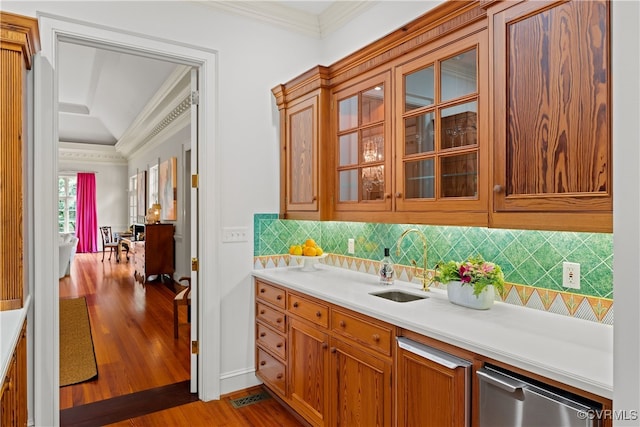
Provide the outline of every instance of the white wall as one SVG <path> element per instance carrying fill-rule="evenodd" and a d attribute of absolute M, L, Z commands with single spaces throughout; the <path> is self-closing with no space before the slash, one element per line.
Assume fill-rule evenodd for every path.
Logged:
<path fill-rule="evenodd" d="M 185 221 L 189 221 L 189 211 L 185 209 L 184 178 L 184 152 L 190 149 L 190 129 L 189 125 L 146 151 L 137 152 L 129 159 L 128 172 L 129 178 L 139 171 L 147 170 L 147 182 L 149 168 L 176 156 L 177 161 L 177 221 L 162 220 L 161 222 L 174 224 L 175 228 L 174 236 L 175 246 L 175 273 L 174 278 L 190 275 L 190 265 L 185 261 L 190 258 L 183 255 L 191 249 L 187 245 L 189 241 L 188 236 L 185 236 Z M 147 184 L 147 195 L 151 191 Z M 162 134 L 157 137 L 161 138 Z"/>
<path fill-rule="evenodd" d="M 95 172 L 96 182 L 96 198 L 97 220 L 98 226 L 111 226 L 113 231 L 125 230 L 128 228 L 127 211 L 127 189 L 128 185 L 127 176 L 127 164 L 109 164 L 111 163 L 84 161 L 80 162 L 59 160 L 59 171 L 67 175 L 66 171 Z M 98 246 L 98 250 L 102 252 L 102 242 L 99 232 L 97 235 Z"/>

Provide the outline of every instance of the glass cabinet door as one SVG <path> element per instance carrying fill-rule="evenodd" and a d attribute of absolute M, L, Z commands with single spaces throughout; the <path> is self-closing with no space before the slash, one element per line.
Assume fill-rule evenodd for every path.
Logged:
<path fill-rule="evenodd" d="M 437 201 L 445 199 L 477 198 L 479 165 L 478 156 L 478 131 L 477 127 L 478 105 L 478 49 L 475 44 L 456 51 L 451 51 L 441 58 L 435 55 L 423 57 L 401 70 L 397 81 L 400 85 L 402 100 L 401 105 L 398 153 L 398 175 L 396 202 L 398 207 L 407 201 Z"/>
<path fill-rule="evenodd" d="M 386 106 L 389 88 L 388 79 L 371 79 L 353 87 L 335 93 L 335 99 L 337 111 L 337 209 L 357 209 L 357 204 L 368 203 L 367 209 L 371 209 L 371 204 L 380 204 L 384 208 L 389 197 L 390 183 L 387 163 L 389 159 L 388 127 L 386 119 L 389 112 Z"/>

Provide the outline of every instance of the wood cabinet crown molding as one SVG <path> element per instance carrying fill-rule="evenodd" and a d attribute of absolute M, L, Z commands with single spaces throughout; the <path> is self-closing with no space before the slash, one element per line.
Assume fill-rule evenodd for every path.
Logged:
<path fill-rule="evenodd" d="M 4 50 L 9 45 L 13 45 L 20 48 L 24 59 L 26 68 L 31 70 L 32 64 L 32 56 L 36 54 L 40 49 L 40 38 L 37 20 L 33 18 L 18 15 L 7 12 L 0 11 L 0 44 Z"/>

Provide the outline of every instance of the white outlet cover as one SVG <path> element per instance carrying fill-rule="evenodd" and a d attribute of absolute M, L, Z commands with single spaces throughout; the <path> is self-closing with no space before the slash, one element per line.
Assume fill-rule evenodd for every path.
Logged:
<path fill-rule="evenodd" d="M 571 262 L 563 262 L 563 287 L 567 288 L 576 289 L 580 289 L 580 264 Z"/>

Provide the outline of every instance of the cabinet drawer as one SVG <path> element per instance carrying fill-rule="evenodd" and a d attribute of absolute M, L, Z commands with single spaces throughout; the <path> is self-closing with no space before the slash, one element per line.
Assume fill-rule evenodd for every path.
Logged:
<path fill-rule="evenodd" d="M 351 339 L 365 346 L 375 350 L 383 354 L 390 356 L 392 347 L 393 331 L 391 327 L 387 327 L 373 323 L 367 320 L 353 316 L 341 311 L 333 309 L 331 319 L 332 331 Z"/>
<path fill-rule="evenodd" d="M 286 361 L 286 340 L 285 336 L 260 323 L 257 323 L 257 343 L 263 347 L 271 351 L 282 359 Z"/>
<path fill-rule="evenodd" d="M 265 283 L 260 281 L 256 281 L 256 298 L 264 301 L 284 309 L 285 307 L 285 291 L 279 288 Z"/>
<path fill-rule="evenodd" d="M 284 396 L 285 395 L 286 379 L 285 372 L 286 374 L 286 366 L 275 358 L 263 350 L 259 348 L 257 350 L 257 358 L 256 375 L 260 378 L 267 384 L 275 389 L 279 393 Z"/>
<path fill-rule="evenodd" d="M 286 319 L 284 313 L 280 311 L 265 305 L 258 302 L 256 305 L 256 318 L 261 320 L 277 329 L 282 332 L 286 332 Z"/>
<path fill-rule="evenodd" d="M 290 313 L 312 322 L 323 327 L 327 328 L 329 319 L 329 310 L 328 306 L 319 303 L 295 294 L 289 294 L 288 301 L 288 306 L 287 308 Z"/>

